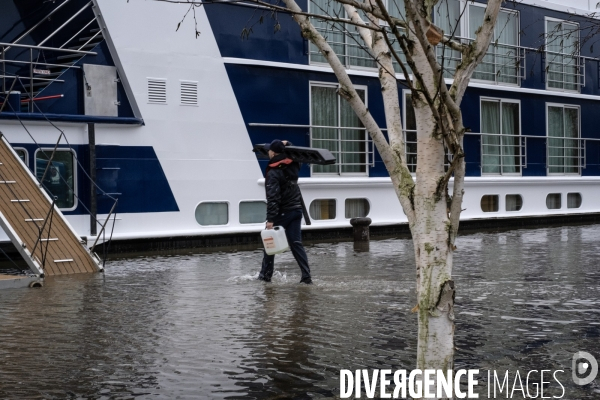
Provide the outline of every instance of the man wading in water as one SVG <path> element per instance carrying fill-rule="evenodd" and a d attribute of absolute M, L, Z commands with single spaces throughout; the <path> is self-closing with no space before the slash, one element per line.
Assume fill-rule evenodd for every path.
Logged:
<path fill-rule="evenodd" d="M 265 177 L 265 186 L 267 202 L 267 218 L 266 229 L 271 229 L 275 226 L 282 226 L 285 230 L 286 236 L 293 255 L 301 270 L 301 279 L 300 283 L 311 284 L 312 282 L 306 253 L 302 243 L 301 233 L 302 205 L 301 193 L 297 183 L 300 164 L 287 157 L 284 153 L 285 148 L 290 142 L 276 139 L 263 147 L 268 151 L 270 160 L 267 167 Z M 265 251 L 261 270 L 258 279 L 270 283 L 274 270 L 274 255 L 267 255 Z"/>

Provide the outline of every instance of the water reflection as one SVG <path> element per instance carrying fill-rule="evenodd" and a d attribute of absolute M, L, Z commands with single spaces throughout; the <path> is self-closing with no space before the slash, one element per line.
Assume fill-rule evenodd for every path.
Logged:
<path fill-rule="evenodd" d="M 314 286 L 299 285 L 299 269 L 290 254 L 279 255 L 272 285 L 254 281 L 263 254 L 257 251 L 169 256 L 150 256 L 116 260 L 106 265 L 106 275 L 82 275 L 49 279 L 42 290 L 14 290 L 0 292 L 0 398 L 229 398 L 233 399 L 328 398 L 339 395 L 339 368 L 413 368 L 416 348 L 416 316 L 409 311 L 416 304 L 414 254 L 409 240 L 372 241 L 368 252 L 355 252 L 352 243 L 320 244 L 307 248 L 315 278 Z M 552 228 L 464 236 L 459 239 L 454 272 L 458 291 L 456 302 L 456 367 L 500 370 L 563 369 L 568 399 L 594 399 L 600 392 L 596 383 L 581 388 L 569 383 L 571 356 L 577 351 L 587 351 L 600 358 L 600 305 L 599 292 L 600 274 L 595 263 L 600 246 L 600 225 L 593 226 Z M 551 388 L 544 395 L 557 395 Z"/>

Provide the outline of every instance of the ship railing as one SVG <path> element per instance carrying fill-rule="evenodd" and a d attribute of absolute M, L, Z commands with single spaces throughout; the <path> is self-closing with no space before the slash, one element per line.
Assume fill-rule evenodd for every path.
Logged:
<path fill-rule="evenodd" d="M 578 54 L 548 51 L 547 50 L 542 53 L 544 64 L 543 76 L 548 88 L 559 89 L 557 90 L 579 91 L 581 87 L 585 87 L 585 58 Z"/>
<path fill-rule="evenodd" d="M 480 161 L 483 174 L 520 174 L 522 170 L 528 167 L 527 149 L 529 140 L 543 140 L 545 148 L 546 166 L 548 174 L 580 174 L 587 166 L 587 143 L 592 142 L 600 144 L 600 138 L 562 137 L 550 136 L 485 133 L 466 132 L 465 135 L 474 135 L 480 137 L 480 148 L 481 156 Z"/>
<path fill-rule="evenodd" d="M 506 174 L 521 174 L 522 170 L 528 167 L 528 141 L 533 140 L 543 140 L 546 148 L 546 164 L 549 173 L 560 173 L 559 168 L 563 168 L 565 174 L 575 169 L 577 174 L 587 167 L 587 142 L 593 142 L 600 145 L 600 138 L 576 138 L 533 135 L 466 132 L 466 136 L 479 136 L 482 173 L 491 175 Z M 317 125 L 249 123 L 249 127 L 254 127 L 306 129 L 311 136 L 311 146 L 329 149 L 336 157 L 338 171 L 342 166 L 363 167 L 374 166 L 374 145 L 364 127 L 336 127 Z M 417 130 L 403 130 L 407 163 L 411 173 L 416 172 L 417 158 Z M 365 131 L 365 138 L 354 138 L 350 139 L 343 137 L 344 131 Z M 364 155 L 367 154 L 367 159 L 358 161 L 350 159 Z M 445 165 L 452 161 L 452 154 L 447 154 Z M 331 132 L 331 137 L 324 137 L 323 132 Z M 487 172 L 483 172 L 486 165 L 490 167 Z M 280 138 L 286 138 L 283 133 Z M 344 154 L 348 155 L 345 159 Z"/>
<path fill-rule="evenodd" d="M 65 0 L 64 2 L 59 5 L 50 12 L 43 17 L 42 19 L 29 29 L 12 42 L 12 45 L 15 45 L 19 43 L 19 42 L 30 34 L 46 21 L 51 20 L 51 16 L 57 12 L 68 3 L 71 1 L 69 0 Z M 10 47 L 9 46 L 6 50 L 10 49 Z"/>
<path fill-rule="evenodd" d="M 482 174 L 490 174 L 494 175 L 501 174 L 521 174 L 523 168 L 527 168 L 527 137 L 522 135 L 514 134 L 482 133 L 474 133 L 470 132 L 466 134 L 480 135 L 480 162 Z"/>
<path fill-rule="evenodd" d="M 348 127 L 317 125 L 285 124 L 249 123 L 249 127 L 296 129 L 306 129 L 310 137 L 310 145 L 311 147 L 328 149 L 336 158 L 336 164 L 321 166 L 314 166 L 315 172 L 336 174 L 341 173 L 366 173 L 368 167 L 374 167 L 375 163 L 375 153 L 374 144 L 368 133 L 364 127 Z M 285 139 L 286 134 L 281 134 L 280 138 Z"/>
<path fill-rule="evenodd" d="M 526 52 L 531 49 L 516 45 L 497 42 L 492 42 L 488 47 L 486 54 L 475 70 L 472 79 L 477 80 L 491 82 L 498 84 L 519 85 L 521 81 L 526 79 Z M 439 64 L 444 63 L 445 77 L 451 78 L 462 59 L 461 52 L 439 45 L 436 48 L 436 54 Z M 462 37 L 454 37 L 455 40 L 461 43 L 468 44 L 474 41 L 474 39 Z"/>
<path fill-rule="evenodd" d="M 49 40 L 53 37 L 68 25 L 74 20 L 89 7 L 93 4 L 92 1 L 90 1 L 87 3 L 60 26 L 46 37 L 45 39 L 38 43 L 38 46 L 42 46 Z M 95 19 L 94 17 L 88 25 L 92 23 Z M 64 47 L 65 43 L 60 48 Z M 79 33 L 81 33 L 82 29 Z M 73 39 L 71 38 L 69 41 Z"/>
<path fill-rule="evenodd" d="M 526 52 L 532 49 L 512 44 L 493 42 L 489 46 L 486 54 L 474 72 L 473 79 L 477 80 L 510 85 L 519 85 L 521 81 L 526 79 Z M 330 27 L 323 23 L 316 22 L 316 28 L 326 39 L 338 55 L 342 63 L 348 68 L 352 67 L 360 69 L 374 69 L 378 67 L 377 63 L 370 50 L 363 45 L 358 33 L 351 29 L 342 29 L 338 27 Z M 444 66 L 446 78 L 451 78 L 462 59 L 462 53 L 439 44 L 435 49 L 438 62 Z M 309 51 L 312 62 L 321 63 L 327 63 L 322 55 L 311 43 Z M 405 58 L 398 43 L 393 42 L 393 47 L 404 62 Z M 468 44 L 475 39 L 460 37 L 453 37 L 457 42 Z M 402 73 L 401 69 L 394 60 L 395 73 Z"/>
<path fill-rule="evenodd" d="M 2 87 L 2 94 L 14 90 L 28 93 L 29 100 L 34 99 L 35 82 L 47 82 L 47 84 L 54 82 L 62 83 L 58 76 L 49 78 L 42 76 L 51 75 L 50 68 L 80 68 L 79 66 L 54 63 L 50 63 L 42 60 L 48 59 L 42 56 L 46 53 L 50 54 L 55 52 L 76 55 L 97 55 L 96 52 L 41 46 L 37 46 L 0 42 L 0 56 Z M 27 76 L 21 76 L 7 71 L 7 65 L 16 65 L 27 71 Z M 23 49 L 29 53 L 25 59 L 17 59 L 17 54 L 11 55 L 10 50 Z M 33 101 L 28 101 L 31 107 L 31 111 L 33 111 Z M 23 82 L 27 82 L 29 87 L 25 88 Z"/>

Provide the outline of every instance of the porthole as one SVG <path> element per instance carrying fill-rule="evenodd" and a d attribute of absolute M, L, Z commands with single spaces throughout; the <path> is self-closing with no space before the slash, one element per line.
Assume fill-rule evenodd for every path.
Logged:
<path fill-rule="evenodd" d="M 18 156 L 27 166 L 29 165 L 28 160 L 27 150 L 22 148 L 14 148 L 14 150 Z"/>
<path fill-rule="evenodd" d="M 547 195 L 546 201 L 546 205 L 548 209 L 559 209 L 562 207 L 561 202 L 561 193 L 552 193 Z"/>
<path fill-rule="evenodd" d="M 523 204 L 523 200 L 521 195 L 515 194 L 509 194 L 511 195 L 506 195 L 505 200 L 505 207 L 506 211 L 520 211 L 521 209 Z"/>
<path fill-rule="evenodd" d="M 226 225 L 228 222 L 228 203 L 224 202 L 204 202 L 206 203 L 201 203 L 196 207 L 195 214 L 196 221 L 202 226 L 221 225 Z"/>
<path fill-rule="evenodd" d="M 345 218 L 349 219 L 354 218 L 366 217 L 370 211 L 370 205 L 367 199 L 363 198 L 357 198 L 353 199 L 345 199 Z"/>
<path fill-rule="evenodd" d="M 331 220 L 336 218 L 336 199 L 319 199 L 312 202 L 309 208 L 309 212 L 312 219 L 317 220 Z"/>
<path fill-rule="evenodd" d="M 483 212 L 498 212 L 499 210 L 499 196 L 497 195 L 484 195 L 481 200 L 481 208 Z"/>
<path fill-rule="evenodd" d="M 240 224 L 260 223 L 264 223 L 266 220 L 266 209 L 267 207 L 265 201 L 245 201 L 239 203 L 239 218 Z"/>
<path fill-rule="evenodd" d="M 568 193 L 567 196 L 567 208 L 572 209 L 576 208 L 580 208 L 582 203 L 582 197 L 580 193 Z"/>

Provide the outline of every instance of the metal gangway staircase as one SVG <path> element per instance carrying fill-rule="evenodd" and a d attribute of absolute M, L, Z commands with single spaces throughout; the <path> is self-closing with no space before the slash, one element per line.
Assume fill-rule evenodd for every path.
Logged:
<path fill-rule="evenodd" d="M 37 179 L 0 132 L 0 224 L 32 271 L 42 277 L 46 276 L 103 271 L 98 256 L 86 248 L 86 241 L 79 238 L 48 194 Z"/>

